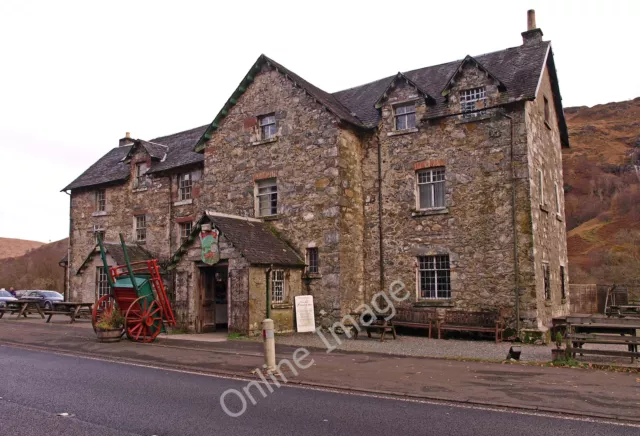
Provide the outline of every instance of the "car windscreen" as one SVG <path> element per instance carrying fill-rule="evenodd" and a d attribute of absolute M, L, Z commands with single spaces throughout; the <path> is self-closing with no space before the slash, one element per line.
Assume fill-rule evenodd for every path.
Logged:
<path fill-rule="evenodd" d="M 45 297 L 52 298 L 63 298 L 63 297 L 60 293 L 53 291 L 41 291 L 40 294 L 41 294 Z"/>
<path fill-rule="evenodd" d="M 0 297 L 13 297 L 13 295 L 9 292 L 4 290 L 0 290 Z"/>

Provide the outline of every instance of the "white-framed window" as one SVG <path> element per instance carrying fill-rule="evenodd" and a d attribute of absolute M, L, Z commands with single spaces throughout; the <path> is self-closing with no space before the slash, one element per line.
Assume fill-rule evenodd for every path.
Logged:
<path fill-rule="evenodd" d="M 435 255 L 433 256 L 420 256 L 417 258 L 418 268 L 417 274 L 418 286 L 418 295 L 419 299 L 451 299 L 450 266 L 449 255 Z"/>
<path fill-rule="evenodd" d="M 544 193 L 545 195 L 544 188 L 544 174 L 542 169 L 538 169 L 538 181 L 539 197 L 540 205 L 545 205 L 545 200 Z"/>
<path fill-rule="evenodd" d="M 281 303 L 285 301 L 285 277 L 284 270 L 271 270 L 271 287 L 272 303 Z"/>
<path fill-rule="evenodd" d="M 188 240 L 190 235 L 192 231 L 192 222 L 190 221 L 188 222 L 183 222 L 179 223 L 180 235 L 180 243 L 182 244 Z"/>
<path fill-rule="evenodd" d="M 261 139 L 264 140 L 270 139 L 276 136 L 277 129 L 276 128 L 276 120 L 274 114 L 268 114 L 270 115 L 259 116 L 258 119 L 261 135 Z"/>
<path fill-rule="evenodd" d="M 256 216 L 260 217 L 273 216 L 277 215 L 277 204 L 278 200 L 277 187 L 277 178 L 271 178 L 256 181 L 255 191 L 256 193 Z"/>
<path fill-rule="evenodd" d="M 106 190 L 104 189 L 98 189 L 95 194 L 95 210 L 101 212 L 106 210 Z"/>
<path fill-rule="evenodd" d="M 554 183 L 555 191 L 555 195 L 556 211 L 557 215 L 561 215 L 561 207 L 559 190 L 558 183 L 556 182 Z"/>
<path fill-rule="evenodd" d="M 546 300 L 550 300 L 551 299 L 550 278 L 550 273 L 549 264 L 545 262 L 542 264 L 543 270 L 543 274 L 544 292 L 544 296 Z"/>
<path fill-rule="evenodd" d="M 461 112 L 469 116 L 474 116 L 483 113 L 482 111 L 478 112 L 474 112 L 486 106 L 486 91 L 484 86 L 476 88 L 460 91 L 460 98 Z"/>
<path fill-rule="evenodd" d="M 146 242 L 146 215 L 135 215 L 135 229 L 136 241 L 141 243 Z"/>
<path fill-rule="evenodd" d="M 411 102 L 394 106 L 395 130 L 399 131 L 404 130 L 414 129 L 416 125 L 416 111 L 415 102 Z"/>
<path fill-rule="evenodd" d="M 146 186 L 146 182 L 147 178 L 146 174 L 148 169 L 146 162 L 139 162 L 135 164 L 135 179 L 134 188 L 140 188 Z"/>
<path fill-rule="evenodd" d="M 441 208 L 445 207 L 445 168 L 443 167 L 424 169 L 416 171 L 417 197 L 418 209 L 422 210 L 424 209 Z"/>
<path fill-rule="evenodd" d="M 107 276 L 107 272 L 102 265 L 101 266 L 96 267 L 96 300 L 102 297 L 102 296 L 110 294 L 110 289 Z"/>
<path fill-rule="evenodd" d="M 186 173 L 178 175 L 178 195 L 180 201 L 187 200 L 192 198 L 192 179 L 190 173 Z"/>
<path fill-rule="evenodd" d="M 306 255 L 307 273 L 312 274 L 319 274 L 319 255 L 317 247 L 310 247 L 306 249 Z"/>

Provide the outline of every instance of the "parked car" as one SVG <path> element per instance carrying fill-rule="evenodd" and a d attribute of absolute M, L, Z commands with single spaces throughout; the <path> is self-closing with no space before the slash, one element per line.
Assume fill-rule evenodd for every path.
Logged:
<path fill-rule="evenodd" d="M 47 290 L 31 290 L 23 294 L 19 299 L 36 299 L 40 300 L 38 304 L 40 307 L 48 310 L 52 308 L 54 302 L 59 302 L 64 301 L 63 295 L 55 291 Z"/>
<path fill-rule="evenodd" d="M 1 290 L 0 291 L 0 308 L 5 307 L 6 307 L 6 303 L 12 301 L 17 301 L 17 298 L 13 297 L 10 292 L 3 289 Z"/>

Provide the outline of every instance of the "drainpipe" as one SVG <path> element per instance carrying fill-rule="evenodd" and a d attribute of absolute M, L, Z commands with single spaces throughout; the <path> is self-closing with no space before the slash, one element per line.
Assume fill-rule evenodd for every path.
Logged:
<path fill-rule="evenodd" d="M 270 267 L 265 270 L 266 286 L 266 319 L 271 319 L 271 301 L 270 276 L 271 272 L 273 268 L 273 264 Z"/>
<path fill-rule="evenodd" d="M 518 247 L 517 219 L 516 208 L 516 179 L 514 163 L 514 129 L 513 118 L 505 113 L 500 113 L 509 120 L 510 128 L 510 159 L 512 198 L 512 206 L 511 210 L 512 214 L 513 240 L 514 264 L 514 285 L 516 321 L 516 327 L 517 333 L 519 336 L 521 330 L 520 309 L 520 300 L 519 291 L 520 285 L 519 270 Z"/>
<path fill-rule="evenodd" d="M 383 200 L 382 187 L 382 161 L 381 163 L 382 155 L 381 144 L 379 132 L 376 133 L 377 143 L 377 149 L 378 193 L 378 220 L 379 248 L 379 259 L 380 281 L 380 287 L 379 291 L 383 291 L 385 288 L 384 257 L 383 234 L 383 224 L 382 226 L 383 211 L 382 198 Z"/>

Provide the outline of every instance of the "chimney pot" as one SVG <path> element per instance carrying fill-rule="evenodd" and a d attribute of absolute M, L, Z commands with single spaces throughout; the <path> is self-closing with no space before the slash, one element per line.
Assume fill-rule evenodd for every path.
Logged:
<path fill-rule="evenodd" d="M 125 136 L 126 138 L 130 138 L 131 136 L 130 137 L 130 132 L 126 132 Z M 534 21 L 535 23 L 535 19 L 534 17 Z"/>
<path fill-rule="evenodd" d="M 535 10 L 531 9 L 527 11 L 527 30 L 532 30 L 537 28 L 536 23 Z"/>
<path fill-rule="evenodd" d="M 130 132 L 126 132 L 125 137 L 119 139 L 119 145 L 120 147 L 130 145 L 134 143 L 130 135 Z"/>

